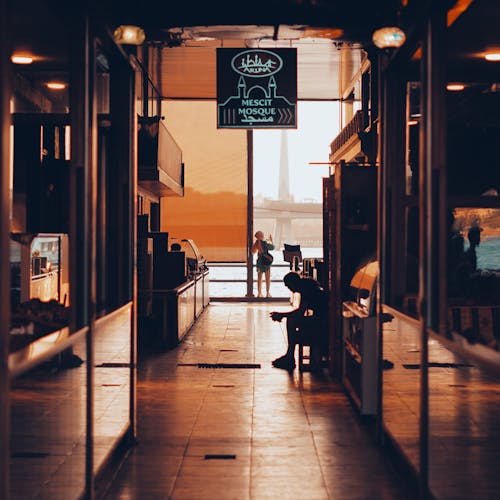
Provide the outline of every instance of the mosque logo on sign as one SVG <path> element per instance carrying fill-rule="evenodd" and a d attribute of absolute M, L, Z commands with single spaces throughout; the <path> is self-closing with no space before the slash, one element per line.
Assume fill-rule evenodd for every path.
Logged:
<path fill-rule="evenodd" d="M 270 127 L 281 128 L 295 128 L 295 118 L 296 104 L 278 92 L 278 82 L 279 74 L 285 66 L 283 59 L 275 52 L 266 50 L 246 50 L 231 57 L 230 68 L 236 77 L 232 89 L 224 100 L 220 102 L 218 93 L 218 123 L 219 127 L 262 128 Z"/>

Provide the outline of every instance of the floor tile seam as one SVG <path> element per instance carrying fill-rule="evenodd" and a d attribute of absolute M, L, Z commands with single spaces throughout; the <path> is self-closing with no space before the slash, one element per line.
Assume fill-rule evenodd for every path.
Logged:
<path fill-rule="evenodd" d="M 256 373 L 255 370 L 252 374 L 252 394 L 251 417 L 250 440 L 250 445 L 249 468 L 250 474 L 248 484 L 248 498 L 252 498 L 252 483 L 253 461 L 254 437 L 255 406 L 256 378 Z M 252 328 L 253 359 L 255 360 L 256 352 L 256 341 L 255 318 L 255 311 L 252 307 L 252 309 L 247 309 L 247 313 L 250 312 L 250 316 L 253 321 L 251 322 Z"/>
<path fill-rule="evenodd" d="M 185 447 L 184 450 L 183 457 L 180 463 L 175 480 L 173 483 L 169 496 L 170 499 L 175 491 L 179 482 L 180 475 L 179 474 L 187 456 L 186 454 L 191 442 L 195 428 L 199 420 L 201 411 L 207 399 L 209 390 L 213 382 L 207 383 L 207 385 L 195 419 Z M 225 345 L 229 326 L 231 319 L 232 308 L 228 308 L 227 320 L 222 339 L 222 345 Z M 211 370 L 210 377 L 211 382 L 215 378 L 216 372 Z M 217 356 L 217 362 L 219 362 L 222 355 L 220 351 Z M 252 394 L 252 411 L 253 413 L 254 400 Z M 254 329 L 252 329 L 252 335 L 254 335 Z M 205 325 L 206 328 L 209 328 L 209 325 Z M 256 377 L 254 373 L 252 377 Z M 253 386 L 255 389 L 255 381 Z M 254 346 L 255 342 L 253 342 Z"/>
<path fill-rule="evenodd" d="M 176 474 L 168 495 L 168 498 L 172 498 L 178 484 L 180 476 L 180 472 L 182 469 L 185 460 L 187 456 L 187 452 L 190 446 L 194 431 L 200 418 L 201 412 L 207 399 L 208 393 L 215 375 L 215 371 L 210 371 L 208 382 L 205 387 L 203 391 L 203 396 L 198 406 L 198 409 L 185 444 L 181 460 L 178 467 Z M 186 349 L 186 353 L 189 349 Z"/>
<path fill-rule="evenodd" d="M 327 494 L 329 499 L 331 498 L 330 494 L 325 477 L 325 472 L 322 463 L 320 459 L 318 447 L 312 425 L 309 413 L 306 406 L 305 402 L 305 398 L 303 389 L 300 385 L 298 388 L 300 395 L 300 399 L 302 404 L 304 415 L 305 415 L 314 449 L 317 463 L 321 476 L 321 480 L 322 486 Z"/>

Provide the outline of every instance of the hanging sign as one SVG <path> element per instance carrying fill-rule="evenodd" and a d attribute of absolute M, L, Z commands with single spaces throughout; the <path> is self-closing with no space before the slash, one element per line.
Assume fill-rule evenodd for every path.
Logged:
<path fill-rule="evenodd" d="M 263 128 L 297 128 L 296 117 L 297 91 L 297 50 L 292 48 L 282 49 L 234 49 L 218 48 L 217 53 L 217 128 L 242 128 L 246 129 Z"/>

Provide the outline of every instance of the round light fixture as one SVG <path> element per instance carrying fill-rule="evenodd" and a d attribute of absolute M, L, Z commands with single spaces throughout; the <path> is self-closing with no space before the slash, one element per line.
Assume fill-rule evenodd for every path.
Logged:
<path fill-rule="evenodd" d="M 490 61 L 495 62 L 500 61 L 500 52 L 493 52 L 485 54 L 484 58 L 488 61 Z"/>
<path fill-rule="evenodd" d="M 137 26 L 127 25 L 121 25 L 116 28 L 113 35 L 115 42 L 119 44 L 128 45 L 141 45 L 145 41 L 146 37 L 145 33 L 143 29 Z"/>
<path fill-rule="evenodd" d="M 14 55 L 11 57 L 11 61 L 15 64 L 23 64 L 27 65 L 28 64 L 32 64 L 33 60 L 33 57 L 25 55 Z"/>
<path fill-rule="evenodd" d="M 406 35 L 400 28 L 396 27 L 385 27 L 377 30 L 373 33 L 372 38 L 373 43 L 379 48 L 383 49 L 388 48 L 396 48 L 401 47 L 404 43 L 406 39 Z"/>
<path fill-rule="evenodd" d="M 46 84 L 47 88 L 51 89 L 52 90 L 64 90 L 67 86 L 67 84 L 63 82 L 47 82 Z"/>
<path fill-rule="evenodd" d="M 465 89 L 465 85 L 460 83 L 449 83 L 451 84 L 447 84 L 446 89 L 449 91 L 462 91 Z"/>

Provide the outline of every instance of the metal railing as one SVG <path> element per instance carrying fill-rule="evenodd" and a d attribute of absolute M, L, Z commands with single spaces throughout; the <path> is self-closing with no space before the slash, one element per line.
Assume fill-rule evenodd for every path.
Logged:
<path fill-rule="evenodd" d="M 331 154 L 333 154 L 349 141 L 349 139 L 358 134 L 364 130 L 364 125 L 363 114 L 362 110 L 358 110 L 355 114 L 351 121 L 344 127 L 335 139 L 331 142 L 330 147 Z"/>

